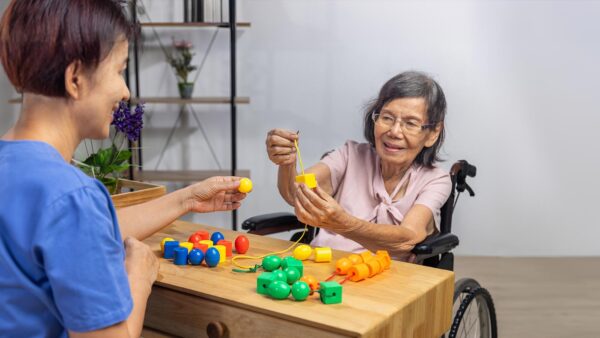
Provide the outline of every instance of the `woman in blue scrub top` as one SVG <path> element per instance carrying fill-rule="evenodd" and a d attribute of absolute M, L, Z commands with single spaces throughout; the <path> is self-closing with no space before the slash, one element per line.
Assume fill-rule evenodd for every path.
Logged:
<path fill-rule="evenodd" d="M 239 177 L 214 177 L 147 203 L 115 211 L 109 195 L 100 182 L 84 175 L 69 163 L 78 144 L 84 139 L 104 139 L 108 136 L 113 112 L 121 100 L 128 100 L 130 94 L 123 77 L 128 57 L 128 41 L 137 29 L 124 15 L 122 0 L 12 0 L 5 11 L 0 24 L 0 59 L 10 81 L 23 96 L 22 108 L 18 121 L 0 140 L 0 305 L 0 337 L 140 337 L 147 299 L 158 270 L 158 262 L 152 251 L 140 241 L 189 212 L 209 212 L 237 209 L 245 195 L 237 192 Z"/>

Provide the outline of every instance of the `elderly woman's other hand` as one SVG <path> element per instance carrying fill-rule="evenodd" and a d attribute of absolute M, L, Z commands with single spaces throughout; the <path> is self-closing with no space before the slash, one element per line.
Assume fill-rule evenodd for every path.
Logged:
<path fill-rule="evenodd" d="M 296 215 L 300 221 L 310 225 L 320 227 L 342 234 L 353 230 L 354 225 L 352 221 L 353 217 L 346 212 L 336 201 L 322 189 L 319 186 L 312 190 L 303 184 L 297 184 L 296 189 L 295 211 Z"/>
<path fill-rule="evenodd" d="M 282 129 L 274 129 L 269 131 L 267 135 L 266 144 L 267 152 L 270 160 L 277 165 L 294 165 L 296 161 L 296 151 L 294 141 L 298 139 L 298 133 Z"/>
<path fill-rule="evenodd" d="M 225 177 L 212 177 L 188 187 L 188 194 L 183 202 L 189 211 L 201 213 L 217 211 L 226 211 L 236 209 L 240 207 L 240 201 L 244 199 L 248 194 L 238 192 L 241 177 Z"/>

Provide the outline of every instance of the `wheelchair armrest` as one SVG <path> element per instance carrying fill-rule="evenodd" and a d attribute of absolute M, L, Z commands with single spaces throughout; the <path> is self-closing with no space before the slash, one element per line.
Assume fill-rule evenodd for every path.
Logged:
<path fill-rule="evenodd" d="M 412 253 L 416 254 L 419 259 L 423 259 L 431 257 L 448 252 L 454 248 L 459 245 L 459 240 L 457 236 L 450 233 L 440 234 L 426 238 L 424 241 L 418 244 L 413 248 Z"/>
<path fill-rule="evenodd" d="M 300 223 L 294 214 L 283 212 L 278 213 L 274 213 L 259 215 L 249 218 L 242 223 L 242 229 L 249 230 L 248 232 L 252 234 L 264 235 L 304 228 L 304 224 Z"/>

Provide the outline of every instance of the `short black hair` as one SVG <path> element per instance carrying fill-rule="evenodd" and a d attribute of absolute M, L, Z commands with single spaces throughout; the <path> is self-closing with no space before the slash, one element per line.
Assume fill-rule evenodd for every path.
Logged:
<path fill-rule="evenodd" d="M 373 113 L 379 113 L 384 106 L 395 99 L 402 98 L 422 98 L 426 101 L 427 117 L 426 124 L 441 124 L 441 130 L 438 138 L 432 146 L 422 149 L 415 159 L 416 163 L 431 168 L 436 161 L 441 161 L 438 154 L 440 148 L 444 141 L 445 133 L 444 121 L 446 113 L 446 101 L 444 93 L 440 85 L 432 78 L 423 72 L 413 71 L 408 71 L 399 74 L 393 77 L 384 84 L 379 93 L 378 97 L 367 105 L 364 114 L 364 135 L 367 141 L 373 146 L 375 146 Z"/>
<path fill-rule="evenodd" d="M 66 97 L 64 73 L 69 64 L 75 61 L 80 61 L 84 67 L 93 70 L 108 55 L 119 38 L 132 39 L 139 31 L 139 26 L 131 22 L 126 15 L 123 0 L 12 0 L 5 11 L 0 24 L 0 58 L 10 81 L 19 92 L 28 92 L 55 97 Z"/>

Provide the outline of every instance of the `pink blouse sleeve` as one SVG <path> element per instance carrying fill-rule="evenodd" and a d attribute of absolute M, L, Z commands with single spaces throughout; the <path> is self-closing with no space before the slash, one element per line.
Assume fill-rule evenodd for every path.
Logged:
<path fill-rule="evenodd" d="M 436 225 L 439 226 L 440 218 L 440 211 L 450 194 L 452 185 L 449 174 L 440 170 L 435 170 L 435 176 L 431 177 L 422 189 L 414 203 L 424 205 L 430 209 L 433 213 Z"/>

